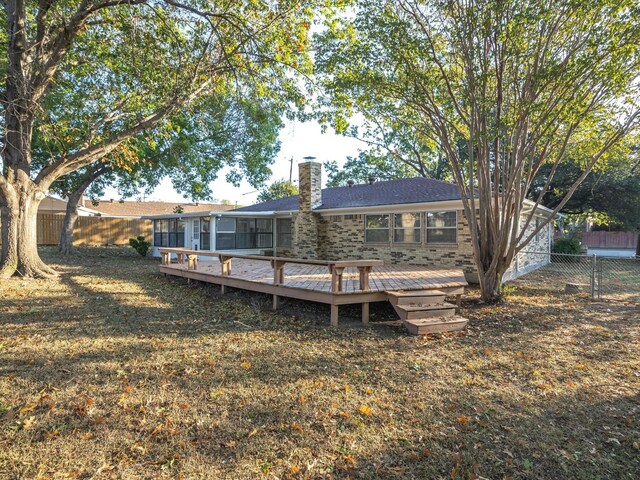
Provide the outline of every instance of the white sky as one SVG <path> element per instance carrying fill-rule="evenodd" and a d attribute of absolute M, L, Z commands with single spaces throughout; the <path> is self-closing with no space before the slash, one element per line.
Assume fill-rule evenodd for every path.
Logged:
<path fill-rule="evenodd" d="M 329 131 L 323 134 L 318 123 L 314 122 L 287 122 L 280 134 L 281 149 L 271 169 L 273 173 L 267 184 L 279 179 L 289 179 L 290 158 L 294 158 L 293 175 L 293 182 L 297 183 L 298 170 L 297 163 L 302 162 L 304 156 L 316 156 L 316 161 L 323 162 L 330 160 L 336 160 L 341 166 L 346 160 L 347 156 L 356 156 L 359 149 L 366 148 L 361 141 L 337 135 Z M 219 201 L 227 199 L 240 205 L 249 205 L 255 203 L 258 192 L 245 181 L 237 188 L 225 181 L 225 169 L 218 173 L 218 179 L 211 184 L 214 200 Z M 169 178 L 165 178 L 152 194 L 144 198 L 148 200 L 169 201 L 175 202 L 188 201 L 173 189 Z M 119 194 L 113 189 L 107 189 L 103 197 L 117 199 Z M 323 186 L 326 181 L 326 175 L 323 171 Z"/>

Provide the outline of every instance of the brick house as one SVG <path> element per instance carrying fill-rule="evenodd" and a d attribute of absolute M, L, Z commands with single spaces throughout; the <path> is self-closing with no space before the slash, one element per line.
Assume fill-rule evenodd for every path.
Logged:
<path fill-rule="evenodd" d="M 154 217 L 154 228 L 161 222 L 171 222 L 182 235 L 182 240 L 161 246 L 183 246 L 187 248 L 330 260 L 379 259 L 389 263 L 462 268 L 472 282 L 475 270 L 470 236 L 458 188 L 453 184 L 425 178 L 411 178 L 332 188 L 321 189 L 321 163 L 307 162 L 299 165 L 299 195 L 283 198 L 225 212 L 211 212 L 207 215 L 189 214 Z M 541 253 L 520 253 L 505 277 L 511 280 L 548 262 L 552 236 L 550 225 L 539 233 L 529 246 L 528 251 Z M 550 215 L 550 209 L 539 206 L 536 212 L 536 219 L 529 228 L 534 228 L 541 218 Z M 534 203 L 530 202 L 525 205 L 532 209 Z M 154 241 L 154 255 L 158 246 Z"/>

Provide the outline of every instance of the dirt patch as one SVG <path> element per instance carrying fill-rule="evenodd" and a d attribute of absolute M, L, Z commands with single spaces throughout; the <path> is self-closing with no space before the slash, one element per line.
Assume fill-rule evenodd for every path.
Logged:
<path fill-rule="evenodd" d="M 357 322 L 358 308 L 339 328 L 328 328 L 328 307 L 288 299 L 280 312 L 270 312 L 270 297 L 236 291 L 223 298 L 216 287 L 187 283 L 158 275 L 158 261 L 138 258 L 127 249 L 94 248 L 66 259 L 47 249 L 44 257 L 63 274 L 52 280 L 11 279 L 0 286 L 0 478 L 349 478 L 637 478 L 640 474 L 640 315 L 637 305 L 594 302 L 517 283 L 505 305 L 479 304 L 473 291 L 465 298 L 463 314 L 472 320 L 465 333 L 426 338 L 408 336 L 402 328 L 381 326 L 365 328 Z M 376 319 L 394 318 L 387 304 L 371 308 Z"/>

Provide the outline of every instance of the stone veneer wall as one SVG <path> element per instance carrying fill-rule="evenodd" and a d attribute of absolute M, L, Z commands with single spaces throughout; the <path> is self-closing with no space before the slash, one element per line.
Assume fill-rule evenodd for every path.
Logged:
<path fill-rule="evenodd" d="M 364 243 L 364 215 L 323 216 L 318 233 L 321 258 L 336 260 L 341 259 L 380 259 L 393 264 L 404 264 L 443 267 L 457 267 L 469 272 L 474 272 L 473 252 L 466 219 L 463 210 L 458 210 L 457 239 L 457 244 L 426 244 L 424 211 L 422 221 L 422 244 L 376 243 Z"/>
<path fill-rule="evenodd" d="M 550 260 L 548 252 L 550 251 L 551 227 L 550 223 L 538 233 L 524 249 L 516 257 L 503 277 L 503 281 L 513 280 L 529 272 L 548 264 Z M 533 219 L 527 228 L 525 238 L 536 229 L 536 220 Z M 527 219 L 526 215 L 521 215 L 521 227 Z"/>
<path fill-rule="evenodd" d="M 293 246 L 291 250 L 283 249 L 278 251 L 278 256 L 289 256 L 299 258 L 316 258 L 328 260 L 379 259 L 392 264 L 402 264 L 460 268 L 467 274 L 468 281 L 477 283 L 477 278 L 468 224 L 463 210 L 458 210 L 457 244 L 426 244 L 425 218 L 423 211 L 422 226 L 422 244 L 416 244 L 368 244 L 364 242 L 364 215 L 321 216 L 315 213 L 294 215 L 293 228 Z M 514 279 L 549 262 L 549 255 L 534 254 L 526 252 L 549 252 L 549 226 L 535 237 L 525 251 L 520 253 L 504 276 L 505 281 Z M 531 232 L 535 226 L 534 220 L 527 231 Z"/>
<path fill-rule="evenodd" d="M 307 162 L 299 164 L 299 210 L 294 223 L 292 235 L 293 252 L 295 257 L 311 259 L 319 257 L 320 248 L 318 231 L 321 218 L 318 213 L 313 212 L 313 209 L 322 204 L 321 181 L 321 164 L 316 162 Z"/>

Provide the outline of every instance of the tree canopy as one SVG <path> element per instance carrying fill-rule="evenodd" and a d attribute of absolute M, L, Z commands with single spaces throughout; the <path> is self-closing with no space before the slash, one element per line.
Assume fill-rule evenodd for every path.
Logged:
<path fill-rule="evenodd" d="M 271 185 L 260 192 L 257 198 L 258 202 L 266 202 L 272 200 L 283 198 L 299 194 L 299 188 L 294 184 L 287 180 L 275 180 Z"/>
<path fill-rule="evenodd" d="M 319 1 L 292 1 L 219 2 L 213 3 L 202 0 L 114 0 L 69 2 L 65 0 L 34 2 L 7 0 L 0 15 L 7 28 L 0 37 L 0 47 L 3 52 L 0 69 L 6 81 L 0 93 L 4 135 L 2 139 L 2 175 L 0 179 L 0 203 L 3 239 L 0 260 L 0 275 L 7 276 L 17 271 L 23 275 L 45 275 L 54 273 L 40 261 L 35 246 L 35 212 L 39 203 L 54 182 L 65 175 L 90 166 L 108 157 L 112 164 L 117 158 L 126 164 L 139 159 L 136 139 L 141 133 L 155 130 L 175 133 L 173 116 L 208 96 L 220 99 L 235 98 L 236 105 L 246 112 L 260 107 L 238 101 L 251 98 L 270 99 L 281 112 L 304 101 L 299 91 L 299 76 L 311 72 L 306 38 Z M 56 153 L 39 165 L 33 164 L 32 147 L 35 130 L 46 145 L 57 143 Z M 186 181 L 195 186 L 193 173 L 206 174 L 206 165 L 191 162 L 194 168 L 177 175 L 177 184 L 186 190 Z M 260 166 L 246 160 L 245 167 L 259 174 Z M 206 187 L 202 186 L 193 193 L 206 193 Z M 230 178 L 237 181 L 240 168 Z"/>

